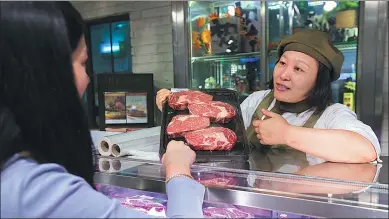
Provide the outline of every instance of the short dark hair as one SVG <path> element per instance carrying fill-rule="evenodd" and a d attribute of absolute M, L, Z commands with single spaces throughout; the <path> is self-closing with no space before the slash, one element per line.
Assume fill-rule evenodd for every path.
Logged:
<path fill-rule="evenodd" d="M 326 107 L 330 105 L 332 100 L 331 79 L 331 74 L 330 69 L 329 69 L 323 64 L 319 62 L 318 70 L 318 74 L 315 85 L 307 98 L 308 103 L 311 107 L 315 107 L 318 111 L 323 111 L 327 108 Z M 268 84 L 268 88 L 272 90 L 274 89 L 274 82 L 273 78 L 266 84 Z"/>
<path fill-rule="evenodd" d="M 0 91 L 0 166 L 2 170 L 6 162 L 15 154 L 24 151 L 30 152 L 33 159 L 40 163 L 55 163 L 61 165 L 70 173 L 82 177 L 93 187 L 94 165 L 93 161 L 92 142 L 87 119 L 78 93 L 76 88 L 71 57 L 75 42 L 80 40 L 82 36 L 81 28 L 77 22 L 68 22 L 73 19 L 72 14 L 79 13 L 68 3 L 64 3 L 31 1 L 33 2 L 11 2 L 5 1 L 0 3 Z M 73 46 L 71 43 L 69 38 L 73 38 Z"/>

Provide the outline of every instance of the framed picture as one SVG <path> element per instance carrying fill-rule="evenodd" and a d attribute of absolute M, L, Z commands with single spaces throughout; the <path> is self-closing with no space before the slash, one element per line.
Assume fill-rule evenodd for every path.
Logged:
<path fill-rule="evenodd" d="M 126 99 L 125 97 L 126 103 L 126 118 L 127 124 L 134 123 L 147 123 L 147 93 L 126 93 Z"/>
<path fill-rule="evenodd" d="M 133 128 L 148 128 L 154 126 L 154 102 L 155 94 L 154 96 L 153 74 L 134 74 L 112 73 L 104 73 L 97 75 L 98 93 L 98 102 L 105 105 L 99 104 L 98 111 L 98 125 L 100 130 L 103 131 L 108 129 Z"/>
<path fill-rule="evenodd" d="M 126 114 L 126 93 L 124 92 L 105 92 L 104 94 L 105 122 L 107 124 L 125 124 L 127 123 Z"/>

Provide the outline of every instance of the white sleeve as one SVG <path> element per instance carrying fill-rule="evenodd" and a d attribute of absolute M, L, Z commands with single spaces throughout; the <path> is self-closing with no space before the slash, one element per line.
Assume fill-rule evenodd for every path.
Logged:
<path fill-rule="evenodd" d="M 370 141 L 374 148 L 377 154 L 377 158 L 378 162 L 381 151 L 380 143 L 378 139 L 371 127 L 358 120 L 357 115 L 352 111 L 344 105 L 338 103 L 330 106 L 326 109 L 316 124 L 314 128 L 333 129 L 340 129 L 352 131 L 357 133 L 363 136 Z"/>
<path fill-rule="evenodd" d="M 248 128 L 250 125 L 252 118 L 252 117 L 261 101 L 265 98 L 264 97 L 272 90 L 262 90 L 264 91 L 259 91 L 255 92 L 250 95 L 244 100 L 240 106 L 242 111 L 242 115 L 245 127 L 246 128 Z"/>

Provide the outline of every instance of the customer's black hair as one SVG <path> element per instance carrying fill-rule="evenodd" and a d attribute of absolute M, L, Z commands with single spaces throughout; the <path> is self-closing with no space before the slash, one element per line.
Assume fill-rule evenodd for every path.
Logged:
<path fill-rule="evenodd" d="M 41 163 L 54 163 L 64 166 L 69 173 L 82 177 L 93 187 L 94 165 L 92 151 L 92 142 L 87 120 L 79 95 L 76 88 L 71 59 L 72 52 L 80 40 L 83 34 L 82 20 L 78 13 L 70 3 L 46 2 L 33 1 L 29 2 L 17 2 L 5 1 L 0 3 L 0 152 L 0 166 L 2 170 L 6 168 L 5 164 L 15 154 L 24 151 L 29 152 L 32 158 Z"/>
<path fill-rule="evenodd" d="M 332 96 L 330 70 L 323 64 L 319 62 L 318 71 L 318 73 L 315 85 L 311 91 L 307 98 L 308 104 L 312 107 L 316 108 L 318 110 L 315 112 L 321 111 L 325 111 L 326 107 L 330 105 L 332 100 Z M 267 83 L 269 89 L 273 90 L 274 86 L 274 82 L 273 78 Z"/>
<path fill-rule="evenodd" d="M 81 15 L 74 7 L 70 2 L 64 1 L 59 1 L 55 3 L 59 5 L 59 8 L 62 12 L 64 16 L 68 35 L 68 38 L 72 51 L 76 50 L 77 47 L 80 41 L 81 36 L 83 36 L 85 32 L 85 23 Z"/>

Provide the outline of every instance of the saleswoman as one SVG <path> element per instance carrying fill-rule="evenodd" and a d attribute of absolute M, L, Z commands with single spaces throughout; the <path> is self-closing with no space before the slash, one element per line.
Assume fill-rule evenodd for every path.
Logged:
<path fill-rule="evenodd" d="M 356 114 L 344 105 L 339 103 L 331 104 L 331 82 L 336 81 L 339 77 L 344 58 L 343 54 L 330 42 L 327 34 L 317 30 L 305 30 L 284 38 L 278 48 L 279 59 L 274 69 L 273 78 L 269 84 L 269 90 L 255 92 L 245 99 L 241 106 L 243 118 L 249 140 L 254 146 L 273 148 L 280 147 L 294 151 L 303 152 L 308 160 L 317 159 L 317 158 L 333 162 L 356 163 L 365 163 L 379 160 L 380 148 L 379 142 L 375 134 L 370 127 L 358 120 Z M 163 88 L 157 95 L 157 105 L 161 109 L 162 104 L 171 92 Z"/>

